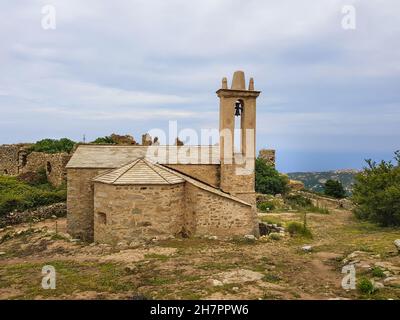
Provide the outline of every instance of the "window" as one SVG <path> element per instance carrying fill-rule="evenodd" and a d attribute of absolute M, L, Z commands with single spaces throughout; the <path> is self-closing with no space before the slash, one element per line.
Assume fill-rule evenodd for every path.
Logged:
<path fill-rule="evenodd" d="M 108 224 L 107 223 L 107 218 L 106 214 L 102 212 L 98 212 L 97 215 L 98 220 L 99 224 L 104 225 Z"/>
<path fill-rule="evenodd" d="M 49 175 L 52 171 L 52 167 L 50 162 L 48 161 L 47 160 L 46 166 L 46 170 Z"/>
<path fill-rule="evenodd" d="M 27 162 L 27 155 L 25 154 L 21 154 L 21 159 L 20 157 L 21 165 L 22 167 L 26 166 Z"/>
<path fill-rule="evenodd" d="M 242 153 L 242 117 L 244 110 L 244 102 L 241 100 L 237 100 L 235 103 L 235 116 L 234 137 L 234 152 L 237 153 Z"/>

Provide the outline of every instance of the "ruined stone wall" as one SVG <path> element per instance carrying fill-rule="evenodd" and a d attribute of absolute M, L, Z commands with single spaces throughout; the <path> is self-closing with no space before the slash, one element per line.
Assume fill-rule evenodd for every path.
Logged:
<path fill-rule="evenodd" d="M 19 173 L 23 173 L 31 171 L 35 172 L 36 171 L 41 168 L 45 169 L 48 180 L 52 185 L 56 186 L 60 185 L 66 181 L 66 171 L 65 167 L 71 156 L 66 153 L 61 153 L 49 154 L 41 152 L 32 152 L 26 155 L 26 164 L 24 165 L 20 163 Z"/>
<path fill-rule="evenodd" d="M 185 187 L 186 195 L 185 226 L 191 235 L 199 236 L 206 235 L 215 235 L 222 238 L 236 236 L 242 236 L 248 234 L 253 234 L 256 232 L 257 220 L 256 214 L 252 207 L 243 204 L 207 191 L 199 188 L 187 182 Z"/>
<path fill-rule="evenodd" d="M 103 169 L 67 169 L 67 232 L 74 237 L 89 241 L 93 241 L 93 228 L 94 224 L 93 219 L 93 202 L 94 186 L 92 180 L 97 175 L 107 170 Z"/>
<path fill-rule="evenodd" d="M 18 153 L 21 147 L 18 145 L 1 145 L 0 148 L 0 175 L 4 174 L 7 175 L 17 175 L 18 173 Z"/>
<path fill-rule="evenodd" d="M 185 209 L 184 194 L 185 189 L 183 183 L 175 185 L 160 185 L 118 186 L 99 183 L 95 183 L 94 200 L 94 240 L 97 242 L 113 244 L 123 241 L 129 243 L 133 241 L 148 240 L 156 236 L 160 238 L 178 234 L 182 230 L 184 210 Z"/>
<path fill-rule="evenodd" d="M 274 167 L 275 167 L 276 159 L 276 154 L 275 150 L 271 149 L 262 149 L 259 151 L 259 155 L 258 157 L 263 159 L 270 165 Z"/>
<path fill-rule="evenodd" d="M 165 166 L 187 175 L 191 177 L 213 186 L 218 188 L 220 184 L 220 166 L 218 165 L 196 164 L 198 165 L 192 164 L 169 164 Z"/>
<path fill-rule="evenodd" d="M 66 181 L 66 171 L 65 167 L 71 156 L 66 153 L 59 153 L 51 154 L 40 152 L 33 152 L 29 153 L 27 150 L 31 144 L 16 144 L 12 145 L 0 145 L 0 174 L 12 175 L 16 175 L 30 171 L 35 172 L 41 168 L 45 168 L 48 180 L 53 186 L 58 186 Z"/>

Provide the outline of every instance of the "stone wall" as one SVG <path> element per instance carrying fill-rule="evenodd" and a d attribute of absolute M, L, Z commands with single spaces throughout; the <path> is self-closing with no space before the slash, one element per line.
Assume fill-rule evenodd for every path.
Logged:
<path fill-rule="evenodd" d="M 159 238 L 175 235 L 181 232 L 184 219 L 185 202 L 184 201 L 184 184 L 170 185 L 151 185 L 129 186 L 119 186 L 100 183 L 95 183 L 94 189 L 94 240 L 97 242 L 113 244 L 123 241 L 129 243 L 133 241 L 148 240 L 157 236 Z"/>
<path fill-rule="evenodd" d="M 66 181 L 66 171 L 65 167 L 71 156 L 66 153 L 61 153 L 49 154 L 41 152 L 32 152 L 26 155 L 26 164 L 24 165 L 20 164 L 19 173 L 23 173 L 31 171 L 35 172 L 36 171 L 41 168 L 45 169 L 48 180 L 52 185 L 56 186 L 60 185 Z"/>
<path fill-rule="evenodd" d="M 51 154 L 40 152 L 33 152 L 29 153 L 27 149 L 31 144 L 17 144 L 13 145 L 0 145 L 0 174 L 13 175 L 17 175 L 21 173 L 25 173 L 30 171 L 35 172 L 41 168 L 47 169 L 46 170 L 48 180 L 52 185 L 57 186 L 61 185 L 62 183 L 66 181 L 66 171 L 65 167 L 71 156 L 66 153 L 59 153 Z"/>
<path fill-rule="evenodd" d="M 10 175 L 17 175 L 19 172 L 19 154 L 20 150 L 24 150 L 25 144 L 15 144 L 13 145 L 0 145 L 0 176 L 1 174 Z"/>
<path fill-rule="evenodd" d="M 353 209 L 353 204 L 350 200 L 345 198 L 343 199 L 338 199 L 330 198 L 322 196 L 308 192 L 298 191 L 298 193 L 311 200 L 314 206 L 330 209 L 344 209 L 349 210 Z"/>
<path fill-rule="evenodd" d="M 248 234 L 256 234 L 257 218 L 256 213 L 252 207 L 246 205 L 199 188 L 189 183 L 186 183 L 185 190 L 186 194 L 185 227 L 191 235 L 199 236 L 206 235 L 215 235 L 222 238 L 237 236 L 242 236 Z"/>
<path fill-rule="evenodd" d="M 266 160 L 267 163 L 272 166 L 275 167 L 276 159 L 276 154 L 275 150 L 269 149 L 262 149 L 259 151 L 259 155 L 258 157 L 263 159 Z"/>
<path fill-rule="evenodd" d="M 67 232 L 74 237 L 89 241 L 93 241 L 93 230 L 94 226 L 93 217 L 93 202 L 94 186 L 92 180 L 95 176 L 107 170 L 101 169 L 67 169 L 67 212 L 68 210 L 67 219 Z"/>
<path fill-rule="evenodd" d="M 165 166 L 177 171 L 215 187 L 219 187 L 220 183 L 220 165 L 207 165 L 203 164 L 199 165 L 191 164 L 176 164 L 174 165 L 170 164 Z"/>

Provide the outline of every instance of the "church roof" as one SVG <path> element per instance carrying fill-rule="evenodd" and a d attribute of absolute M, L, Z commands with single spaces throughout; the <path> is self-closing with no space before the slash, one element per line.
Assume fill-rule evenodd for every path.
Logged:
<path fill-rule="evenodd" d="M 172 172 L 159 165 L 150 162 L 144 159 L 138 159 L 125 165 L 118 169 L 112 170 L 102 174 L 94 178 L 93 181 L 110 184 L 121 185 L 144 184 L 176 184 L 185 182 L 185 180 Z"/>
<path fill-rule="evenodd" d="M 109 169 L 118 168 L 127 163 L 134 160 L 145 157 L 151 161 L 163 164 L 219 164 L 219 146 L 131 146 L 109 145 L 102 145 L 82 144 L 77 147 L 66 167 L 69 168 L 94 168 Z"/>

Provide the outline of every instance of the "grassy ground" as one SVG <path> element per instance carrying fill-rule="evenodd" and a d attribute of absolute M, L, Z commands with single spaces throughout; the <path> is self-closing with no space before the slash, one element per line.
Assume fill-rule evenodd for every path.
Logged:
<path fill-rule="evenodd" d="M 65 186 L 57 188 L 52 187 L 47 181 L 36 185 L 31 185 L 23 181 L 18 180 L 16 177 L 6 176 L 0 175 L 0 215 L 16 210 L 22 211 L 28 209 L 59 202 L 66 200 L 66 190 Z"/>
<path fill-rule="evenodd" d="M 91 245 L 72 242 L 63 236 L 65 229 L 65 219 L 58 219 L 58 235 L 54 235 L 55 221 L 39 222 L 30 230 L 27 224 L 0 231 L 0 237 L 10 234 L 0 245 L 0 299 L 44 299 L 48 298 L 67 299 L 129 299 L 139 296 L 157 299 L 331 299 L 339 298 L 358 299 L 400 299 L 400 287 L 388 286 L 371 294 L 364 294 L 356 290 L 345 291 L 340 285 L 343 275 L 341 271 L 343 258 L 353 251 L 360 250 L 372 255 L 380 255 L 379 260 L 400 267 L 400 257 L 394 250 L 393 240 L 400 238 L 400 229 L 385 229 L 366 223 L 359 222 L 347 211 L 332 210 L 329 214 L 308 213 L 307 221 L 314 238 L 288 237 L 278 241 L 245 241 L 238 239 L 227 241 L 200 239 L 175 239 L 153 243 L 133 249 L 114 248 L 102 245 Z M 291 221 L 303 222 L 303 213 L 292 212 L 262 214 L 261 219 L 270 222 L 285 224 Z M 53 265 L 57 271 L 56 290 L 45 290 L 41 288 L 41 270 L 44 265 Z M 234 277 L 228 282 L 214 287 L 210 280 L 221 279 L 241 270 L 261 277 L 247 281 L 243 276 Z M 357 277 L 373 278 L 372 271 L 357 269 Z M 305 253 L 300 247 L 306 244 L 314 246 L 312 253 Z"/>

